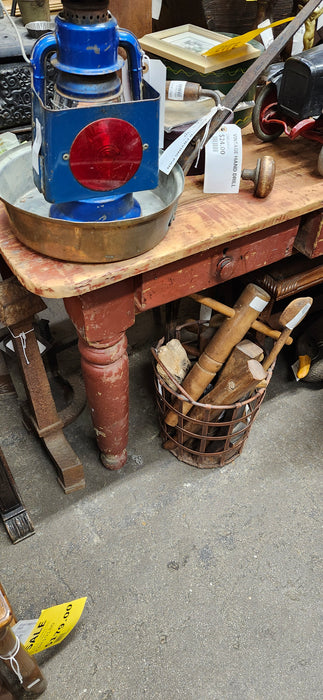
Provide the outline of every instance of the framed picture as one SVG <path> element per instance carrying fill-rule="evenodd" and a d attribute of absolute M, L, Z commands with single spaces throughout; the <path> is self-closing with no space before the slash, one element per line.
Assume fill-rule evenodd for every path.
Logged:
<path fill-rule="evenodd" d="M 217 45 L 226 41 L 232 37 L 218 33 L 191 24 L 187 24 L 158 32 L 147 34 L 139 40 L 142 48 L 149 53 L 193 69 L 201 73 L 207 73 L 248 60 L 257 58 L 260 52 L 257 48 L 250 43 L 245 44 L 230 51 L 212 56 L 206 56 L 202 54 Z"/>

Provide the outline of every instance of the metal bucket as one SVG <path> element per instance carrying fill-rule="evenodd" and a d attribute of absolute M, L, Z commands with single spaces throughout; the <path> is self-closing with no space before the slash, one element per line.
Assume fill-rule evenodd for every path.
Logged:
<path fill-rule="evenodd" d="M 19 240 L 27 246 L 42 254 L 65 261 L 88 263 L 114 262 L 131 258 L 146 252 L 158 244 L 165 236 L 174 217 L 177 203 L 184 186 L 184 174 L 180 166 L 176 165 L 169 175 L 159 172 L 159 185 L 153 190 L 133 193 L 141 206 L 142 214 L 137 218 L 107 222 L 72 222 L 49 218 L 50 205 L 34 185 L 32 173 L 32 153 L 30 144 L 24 144 L 10 150 L 0 158 L 0 197 L 7 211 L 13 231 Z"/>
<path fill-rule="evenodd" d="M 50 13 L 49 0 L 18 0 L 18 4 L 21 14 L 23 24 L 25 25 L 30 22 L 39 21 L 50 21 Z"/>

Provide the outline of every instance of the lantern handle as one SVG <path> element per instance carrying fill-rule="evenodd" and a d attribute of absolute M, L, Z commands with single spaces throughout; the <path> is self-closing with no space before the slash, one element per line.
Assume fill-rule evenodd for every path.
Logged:
<path fill-rule="evenodd" d="M 34 46 L 31 57 L 32 79 L 32 87 L 43 103 L 45 105 L 45 62 L 49 53 L 57 47 L 55 34 L 49 33 L 39 39 Z"/>
<path fill-rule="evenodd" d="M 132 94 L 133 100 L 141 100 L 142 76 L 142 51 L 139 42 L 133 33 L 127 30 L 118 28 L 117 30 L 119 37 L 119 44 L 126 52 L 128 56 L 130 72 Z"/>

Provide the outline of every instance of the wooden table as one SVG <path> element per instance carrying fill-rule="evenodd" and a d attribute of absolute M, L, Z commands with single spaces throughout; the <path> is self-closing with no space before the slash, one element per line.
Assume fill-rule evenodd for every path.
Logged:
<path fill-rule="evenodd" d="M 313 225 L 317 227 L 315 255 L 323 254 L 323 241 L 321 221 L 323 182 L 315 170 L 320 145 L 301 139 L 293 143 L 283 136 L 272 144 L 260 144 L 249 128 L 243 135 L 243 168 L 254 168 L 258 157 L 268 153 L 275 158 L 277 171 L 274 189 L 268 198 L 261 200 L 253 197 L 253 183 L 242 181 L 239 195 L 204 195 L 202 176 L 186 178 L 185 190 L 180 199 L 175 219 L 163 241 L 149 252 L 127 261 L 104 264 L 77 264 L 57 261 L 31 251 L 18 241 L 11 232 L 5 209 L 0 210 L 0 252 L 14 274 L 27 289 L 45 298 L 63 298 L 68 313 L 77 330 L 85 385 L 102 462 L 107 468 L 118 469 L 125 463 L 128 434 L 128 366 L 126 330 L 134 324 L 137 313 L 205 289 L 292 255 L 295 250 L 294 245 L 310 216 L 312 237 Z"/>

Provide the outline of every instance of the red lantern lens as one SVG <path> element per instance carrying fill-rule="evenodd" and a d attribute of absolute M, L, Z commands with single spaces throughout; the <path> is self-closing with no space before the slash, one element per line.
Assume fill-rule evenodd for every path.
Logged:
<path fill-rule="evenodd" d="M 123 120 L 114 118 L 105 118 L 93 122 L 80 131 L 74 140 L 71 148 L 69 161 L 71 170 L 74 176 L 79 183 L 90 190 L 99 191 L 115 190 L 123 185 L 131 179 L 138 169 L 142 159 L 142 142 L 139 134 L 133 125 Z"/>

